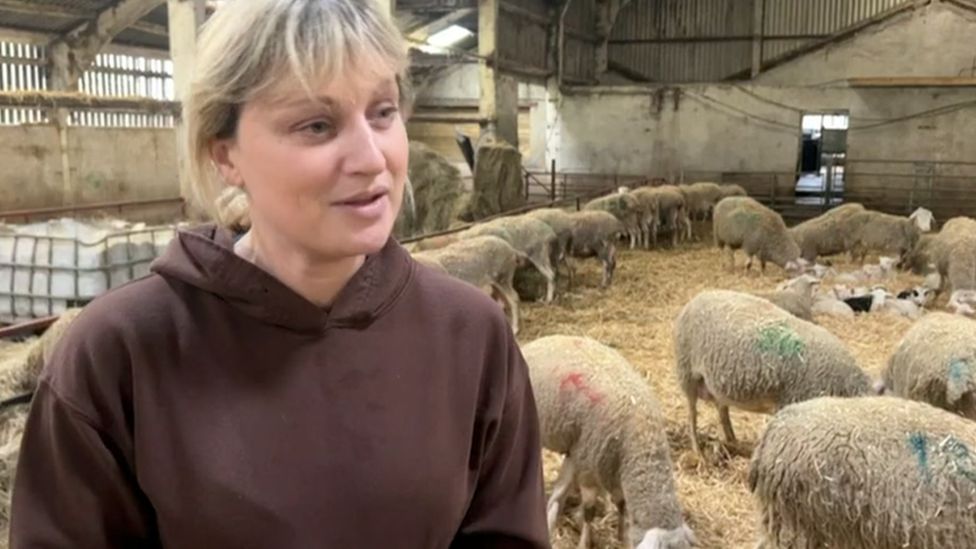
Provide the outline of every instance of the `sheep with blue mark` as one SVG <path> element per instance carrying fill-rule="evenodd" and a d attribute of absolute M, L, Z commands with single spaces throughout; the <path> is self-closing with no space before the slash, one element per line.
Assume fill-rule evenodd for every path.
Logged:
<path fill-rule="evenodd" d="M 904 398 L 925 402 L 976 421 L 976 321 L 961 316 L 938 312 L 933 312 L 914 323 L 904 336 L 891 356 L 882 374 L 885 390 Z"/>
<path fill-rule="evenodd" d="M 761 517 L 759 549 L 819 549 L 829 547 L 867 549 L 969 549 L 976 545 L 976 423 L 927 404 L 886 396 L 866 398 L 818 398 L 783 408 L 768 424 L 753 455 L 748 476 L 749 487 L 757 501 Z"/>
<path fill-rule="evenodd" d="M 787 405 L 820 396 L 854 396 L 872 394 L 870 379 L 858 366 L 853 356 L 841 340 L 822 327 L 795 317 L 767 300 L 747 294 L 724 290 L 706 290 L 695 296 L 680 312 L 675 323 L 674 338 L 677 378 L 687 400 L 691 443 L 696 454 L 703 459 L 697 436 L 697 404 L 699 399 L 712 402 L 717 408 L 726 443 L 735 443 L 735 436 L 729 416 L 729 408 L 769 414 Z"/>
<path fill-rule="evenodd" d="M 565 456 L 547 507 L 549 528 L 552 533 L 565 500 L 573 487 L 578 485 L 582 498 L 583 522 L 579 547 L 583 549 L 591 545 L 592 524 L 600 491 L 608 491 L 619 512 L 618 537 L 623 546 L 640 549 L 690 549 L 695 542 L 695 537 L 683 518 L 682 508 L 676 494 L 664 417 L 649 385 L 619 352 L 590 338 L 560 335 L 536 339 L 522 347 L 539 413 L 543 447 Z"/>

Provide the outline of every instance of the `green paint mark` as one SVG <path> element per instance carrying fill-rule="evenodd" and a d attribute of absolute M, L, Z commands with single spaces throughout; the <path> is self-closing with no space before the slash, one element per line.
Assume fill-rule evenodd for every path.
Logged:
<path fill-rule="evenodd" d="M 802 359 L 802 354 L 805 349 L 805 344 L 793 330 L 787 326 L 785 322 L 780 322 L 762 328 L 759 333 L 758 347 L 761 352 L 769 352 L 774 353 L 781 358 L 793 358 L 798 357 Z"/>
<path fill-rule="evenodd" d="M 924 434 L 920 433 L 914 433 L 909 436 L 908 442 L 910 448 L 917 460 L 919 469 L 922 473 L 926 480 L 930 480 L 930 471 L 928 465 L 928 459 L 927 440 Z"/>

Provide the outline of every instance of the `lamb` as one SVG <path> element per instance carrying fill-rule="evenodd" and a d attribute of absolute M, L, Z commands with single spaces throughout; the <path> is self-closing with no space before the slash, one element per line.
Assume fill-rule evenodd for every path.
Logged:
<path fill-rule="evenodd" d="M 976 421 L 976 321 L 948 313 L 932 312 L 911 326 L 891 356 L 882 374 L 885 389 L 898 396 L 927 403 Z"/>
<path fill-rule="evenodd" d="M 553 301 L 555 293 L 555 275 L 552 264 L 553 248 L 557 246 L 557 235 L 544 221 L 526 216 L 515 216 L 498 218 L 482 224 L 477 225 L 461 233 L 460 238 L 466 239 L 489 235 L 499 237 L 506 241 L 514 248 L 523 253 L 537 270 L 544 276 L 547 282 L 546 304 Z"/>
<path fill-rule="evenodd" d="M 664 418 L 656 398 L 648 384 L 617 351 L 589 338 L 555 335 L 535 340 L 521 348 L 528 367 L 539 414 L 543 447 L 566 456 L 547 505 L 548 529 L 552 532 L 566 497 L 573 486 L 578 484 L 582 497 L 583 523 L 579 548 L 589 547 L 596 500 L 601 489 L 609 492 L 619 512 L 618 537 L 624 546 L 642 549 L 688 549 L 695 543 L 695 537 L 683 519 L 681 506 L 676 495 Z"/>
<path fill-rule="evenodd" d="M 848 247 L 853 259 L 862 263 L 868 251 L 889 252 L 894 252 L 898 254 L 900 264 L 904 262 L 919 240 L 921 232 L 916 220 L 875 211 L 865 210 L 851 215 L 848 221 L 851 225 L 851 229 L 846 237 L 849 243 Z"/>
<path fill-rule="evenodd" d="M 791 228 L 790 233 L 801 249 L 801 256 L 809 262 L 814 262 L 820 256 L 828 256 L 848 251 L 848 242 L 845 236 L 851 229 L 849 220 L 853 214 L 865 211 L 864 207 L 857 203 L 850 203 L 833 208 L 819 216 L 801 223 Z"/>
<path fill-rule="evenodd" d="M 514 334 L 519 332 L 519 298 L 513 286 L 515 271 L 527 258 L 506 241 L 494 236 L 487 235 L 459 241 L 445 248 L 416 253 L 413 257 L 419 262 L 428 264 L 434 262 L 453 276 L 479 288 L 490 288 L 492 296 L 500 301 L 509 314 L 509 321 Z"/>
<path fill-rule="evenodd" d="M 616 265 L 616 242 L 624 231 L 623 225 L 614 215 L 601 211 L 589 211 L 585 210 L 570 214 L 573 221 L 573 233 L 571 253 L 574 257 L 582 258 L 596 256 L 603 264 L 603 273 L 601 286 L 605 287 L 612 283 Z"/>
<path fill-rule="evenodd" d="M 728 270 L 734 269 L 734 252 L 741 247 L 748 257 L 745 270 L 750 270 L 754 258 L 759 258 L 761 272 L 765 272 L 765 264 L 770 261 L 791 272 L 801 271 L 805 264 L 800 257 L 800 249 L 789 233 L 780 215 L 749 197 L 729 197 L 721 200 L 715 208 L 713 223 L 714 241 L 719 248 L 728 250 Z"/>
<path fill-rule="evenodd" d="M 606 211 L 614 215 L 623 223 L 626 233 L 629 238 L 629 246 L 631 250 L 635 248 L 641 233 L 641 210 L 636 198 L 625 192 L 623 193 L 616 193 L 596 198 L 585 204 L 583 209 L 588 210 Z"/>
<path fill-rule="evenodd" d="M 864 549 L 888 549 L 906 547 L 917 549 L 976 548 L 976 458 L 971 449 L 976 448 L 976 423 L 923 403 L 884 396 L 865 398 L 820 398 L 786 407 L 769 422 L 751 460 L 747 484 L 758 502 L 761 517 L 759 549 L 842 547 Z"/>
<path fill-rule="evenodd" d="M 802 275 L 778 285 L 774 291 L 753 293 L 757 296 L 770 301 L 782 309 L 797 317 L 814 323 L 812 308 L 816 289 L 821 281 L 810 275 Z"/>
<path fill-rule="evenodd" d="M 734 407 L 758 413 L 770 413 L 786 405 L 823 395 L 854 396 L 869 393 L 870 382 L 842 341 L 823 328 L 795 317 L 768 301 L 751 295 L 723 290 L 708 290 L 698 294 L 681 311 L 676 319 L 674 340 L 677 377 L 687 399 L 689 414 L 689 434 L 695 454 L 702 457 L 697 437 L 697 402 L 699 398 L 713 402 L 717 407 L 726 443 L 735 443 L 735 437 L 729 416 L 729 408 Z"/>
<path fill-rule="evenodd" d="M 811 310 L 812 314 L 817 315 L 821 315 L 832 316 L 851 320 L 855 318 L 855 314 L 852 308 L 848 304 L 841 300 L 829 296 L 821 295 L 817 295 L 814 300 Z"/>

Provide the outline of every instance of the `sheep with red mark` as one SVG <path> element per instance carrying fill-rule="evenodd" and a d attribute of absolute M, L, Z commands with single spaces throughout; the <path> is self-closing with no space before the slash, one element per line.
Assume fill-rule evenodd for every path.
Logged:
<path fill-rule="evenodd" d="M 617 351 L 589 338 L 556 335 L 535 340 L 521 348 L 528 366 L 540 418 L 543 446 L 565 456 L 547 508 L 549 525 L 552 532 L 566 497 L 573 486 L 578 486 L 583 498 L 583 521 L 580 548 L 589 547 L 597 497 L 602 489 L 608 491 L 619 512 L 618 537 L 625 546 L 641 549 L 689 549 L 696 540 L 684 519 L 681 506 L 676 494 L 664 418 L 650 386 Z"/>
<path fill-rule="evenodd" d="M 752 295 L 724 290 L 707 290 L 696 295 L 680 312 L 675 322 L 674 339 L 677 378 L 687 400 L 689 416 L 689 434 L 694 452 L 702 458 L 697 436 L 697 403 L 699 399 L 713 402 L 717 409 L 726 443 L 735 443 L 735 437 L 728 411 L 733 407 L 753 412 L 769 414 L 789 404 L 821 396 L 855 396 L 871 393 L 871 383 L 843 342 L 824 328 L 795 317 L 767 300 Z"/>

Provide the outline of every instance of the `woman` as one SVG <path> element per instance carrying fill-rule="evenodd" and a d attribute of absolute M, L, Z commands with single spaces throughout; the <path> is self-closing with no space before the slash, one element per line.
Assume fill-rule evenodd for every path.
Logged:
<path fill-rule="evenodd" d="M 500 308 L 475 289 L 418 266 L 390 236 L 405 187 L 408 145 L 401 113 L 406 51 L 391 18 L 363 0 L 246 0 L 219 9 L 202 31 L 192 87 L 184 105 L 185 144 L 198 203 L 211 205 L 225 184 L 241 188 L 249 198 L 251 229 L 236 241 L 228 232 L 209 225 L 180 233 L 146 278 L 107 293 L 86 307 L 58 346 L 39 383 L 24 437 L 12 506 L 12 548 L 348 548 L 547 547 L 537 416 L 524 363 Z"/>

